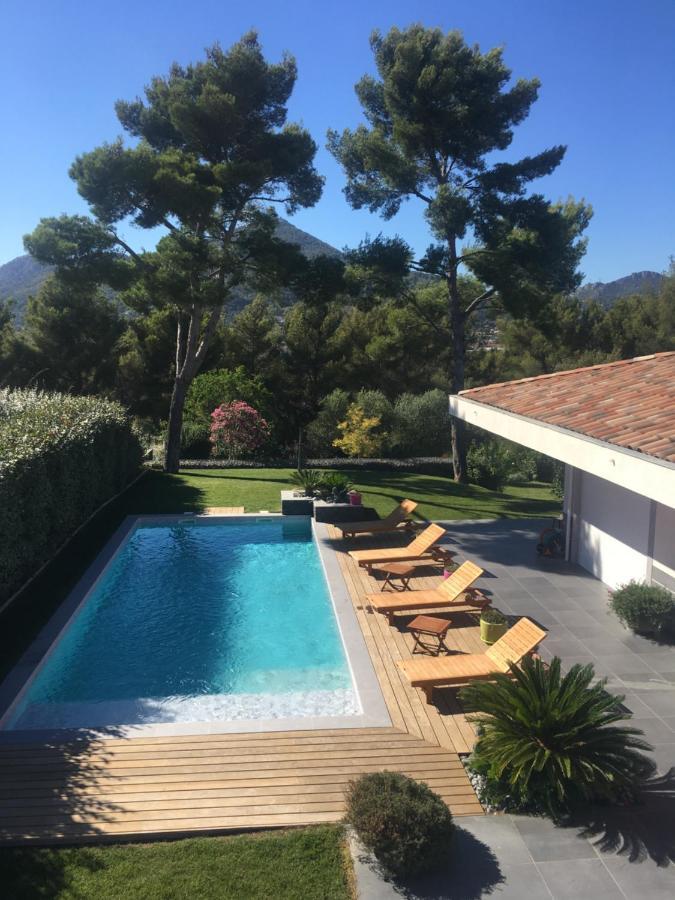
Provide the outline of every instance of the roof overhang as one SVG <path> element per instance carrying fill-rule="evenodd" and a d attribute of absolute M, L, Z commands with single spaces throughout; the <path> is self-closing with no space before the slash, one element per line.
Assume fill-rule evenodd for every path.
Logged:
<path fill-rule="evenodd" d="M 451 395 L 449 399 L 450 413 L 470 424 L 554 458 L 675 509 L 675 464 L 559 427 L 456 395 Z"/>

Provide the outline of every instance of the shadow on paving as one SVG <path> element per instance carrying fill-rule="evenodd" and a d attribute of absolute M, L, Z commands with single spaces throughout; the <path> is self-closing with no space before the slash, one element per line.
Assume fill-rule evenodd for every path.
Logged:
<path fill-rule="evenodd" d="M 489 847 L 459 825 L 455 832 L 447 864 L 436 872 L 408 879 L 395 879 L 383 872 L 378 863 L 357 844 L 354 848 L 354 857 L 359 869 L 358 877 L 360 894 L 370 900 L 399 896 L 408 900 L 478 900 L 491 894 L 496 887 L 505 881 L 496 857 Z"/>
<path fill-rule="evenodd" d="M 580 835 L 587 838 L 601 854 L 615 854 L 625 857 L 630 863 L 641 863 L 650 860 L 660 867 L 666 867 L 675 862 L 675 768 L 671 768 L 667 774 L 651 779 L 644 789 L 641 805 L 622 808 L 612 807 L 596 807 L 575 816 L 570 822 L 570 826 L 580 829 Z M 675 874 L 673 884 L 675 894 Z"/>

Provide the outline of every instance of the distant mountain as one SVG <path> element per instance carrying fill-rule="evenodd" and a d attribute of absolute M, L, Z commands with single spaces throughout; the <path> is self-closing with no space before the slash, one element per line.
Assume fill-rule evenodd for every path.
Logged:
<path fill-rule="evenodd" d="M 52 271 L 52 267 L 43 265 L 29 255 L 22 255 L 1 266 L 0 267 L 0 300 L 11 299 L 15 300 L 15 314 L 17 321 L 21 322 L 28 298 L 39 290 L 42 283 Z"/>
<path fill-rule="evenodd" d="M 666 276 L 653 271 L 640 271 L 607 283 L 597 282 L 584 285 L 578 290 L 577 296 L 583 300 L 589 301 L 594 300 L 606 307 L 611 306 L 617 299 L 636 294 L 645 294 L 658 293 Z"/>
<path fill-rule="evenodd" d="M 40 263 L 29 255 L 22 255 L 0 266 L 0 300 L 11 299 L 15 302 L 15 319 L 21 325 L 28 298 L 36 293 L 54 268 Z M 277 231 L 278 237 L 289 243 L 297 244 L 305 256 L 312 258 L 320 255 L 337 256 L 341 255 L 339 250 L 281 218 Z M 239 289 L 229 306 L 231 315 L 242 308 L 251 299 L 252 294 L 244 289 Z M 288 302 L 293 302 L 291 297 Z"/>
<path fill-rule="evenodd" d="M 15 314 L 17 322 L 21 323 L 28 298 L 39 290 L 40 286 L 52 271 L 52 267 L 42 265 L 27 254 L 14 259 L 0 267 L 0 300 L 11 298 L 15 301 Z M 608 308 L 619 298 L 636 294 L 646 294 L 658 292 L 665 278 L 662 274 L 651 271 L 641 271 L 607 283 L 597 282 L 584 285 L 576 293 L 583 301 L 595 300 Z M 297 244 L 308 259 L 321 255 L 340 256 L 341 252 L 336 248 L 281 218 L 276 233 L 287 242 Z M 240 288 L 230 304 L 229 314 L 237 313 L 251 298 L 253 294 Z M 282 304 L 294 301 L 291 292 L 284 291 Z M 429 276 L 418 276 L 414 281 L 425 280 Z"/>

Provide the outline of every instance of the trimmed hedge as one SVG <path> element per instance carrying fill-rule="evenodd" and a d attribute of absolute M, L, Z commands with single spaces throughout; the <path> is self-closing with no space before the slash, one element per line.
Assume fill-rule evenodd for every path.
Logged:
<path fill-rule="evenodd" d="M 441 457 L 425 457 L 402 459 L 368 459 L 339 457 L 324 459 L 303 459 L 303 468 L 320 469 L 353 469 L 376 470 L 394 470 L 414 472 L 421 474 L 453 476 L 452 461 Z M 190 469 L 267 468 L 297 468 L 297 458 L 280 458 L 264 460 L 181 459 L 180 464 L 181 468 Z M 160 462 L 155 465 L 160 468 Z"/>
<path fill-rule="evenodd" d="M 1 390 L 0 395 L 0 593 L 0 604 L 13 594 L 99 506 L 123 489 L 138 473 L 142 457 L 141 445 L 123 408 L 119 404 L 95 397 L 82 397 L 25 390 Z"/>

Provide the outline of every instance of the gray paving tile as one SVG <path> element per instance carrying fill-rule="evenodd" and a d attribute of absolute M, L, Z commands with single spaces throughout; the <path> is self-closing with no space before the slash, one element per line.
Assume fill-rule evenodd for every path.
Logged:
<path fill-rule="evenodd" d="M 632 714 L 634 720 L 638 721 L 644 718 L 653 718 L 655 714 L 642 700 L 635 692 L 623 692 L 624 698 L 623 705 L 627 707 Z"/>
<path fill-rule="evenodd" d="M 653 744 L 653 750 L 650 755 L 653 759 L 657 767 L 659 774 L 666 775 L 672 770 L 675 770 L 675 741 L 671 743 Z"/>
<path fill-rule="evenodd" d="M 662 670 L 666 672 L 670 672 L 675 671 L 675 648 L 667 648 L 667 649 L 644 651 L 635 651 L 640 658 L 653 669 L 658 672 Z"/>
<path fill-rule="evenodd" d="M 579 656 L 592 655 L 582 642 L 572 634 L 560 636 L 560 632 L 556 632 L 546 639 L 546 645 L 549 650 L 557 655 L 565 657 L 568 656 Z"/>
<path fill-rule="evenodd" d="M 616 653 L 610 654 L 598 653 L 596 657 L 599 667 L 608 670 L 616 675 L 621 676 L 628 673 L 635 674 L 642 672 L 647 673 L 650 671 L 648 666 L 636 655 L 626 650 L 624 653 Z"/>
<path fill-rule="evenodd" d="M 570 629 L 573 625 L 575 628 L 582 627 L 601 629 L 601 627 L 593 617 L 589 613 L 582 609 L 575 608 L 573 609 L 563 609 L 557 610 L 554 614 L 557 620 Z"/>
<path fill-rule="evenodd" d="M 578 900 L 591 897 L 595 900 L 624 900 L 624 895 L 600 858 L 576 860 L 573 865 L 566 861 L 539 862 L 537 867 L 551 893 L 554 900 Z"/>
<path fill-rule="evenodd" d="M 639 653 L 648 653 L 657 651 L 663 648 L 656 642 L 639 635 L 635 634 L 622 626 L 622 643 L 634 652 Z M 675 653 L 675 649 L 672 651 Z"/>
<path fill-rule="evenodd" d="M 523 837 L 513 821 L 507 816 L 501 815 L 487 816 L 463 817 L 457 820 L 458 827 L 467 831 L 478 840 L 490 847 L 500 866 L 507 865 L 518 865 L 532 862 L 532 858 Z"/>
<path fill-rule="evenodd" d="M 667 724 L 671 731 L 675 732 L 675 716 L 671 716 L 673 717 L 664 717 L 663 721 Z"/>
<path fill-rule="evenodd" d="M 643 718 L 636 720 L 636 727 L 639 727 L 644 733 L 644 739 L 653 745 L 670 743 L 674 741 L 673 731 L 666 722 L 654 716 L 650 718 Z"/>
<path fill-rule="evenodd" d="M 512 816 L 516 826 L 521 834 L 535 862 L 566 860 L 593 859 L 597 858 L 595 851 L 589 842 L 574 828 L 564 828 L 556 827 L 550 820 L 536 817 Z"/>
<path fill-rule="evenodd" d="M 626 857 L 620 856 L 608 857 L 604 855 L 603 860 L 609 871 L 627 898 L 641 898 L 641 900 L 672 900 L 675 893 L 675 869 L 672 865 L 660 867 L 650 859 L 640 862 L 630 862 Z"/>
<path fill-rule="evenodd" d="M 527 865 L 513 865 L 500 867 L 503 882 L 496 885 L 490 892 L 482 896 L 496 897 L 502 900 L 551 900 L 552 896 L 543 879 L 534 864 Z M 467 900 L 470 895 L 458 893 L 452 895 L 459 900 Z"/>
<path fill-rule="evenodd" d="M 620 640 L 619 638 L 608 634 L 598 636 L 592 635 L 582 636 L 578 637 L 591 653 L 600 656 L 619 655 L 623 655 L 630 659 L 640 660 L 640 657 L 627 648 Z M 640 671 L 645 664 L 639 662 L 634 671 Z"/>
<path fill-rule="evenodd" d="M 675 715 L 675 688 L 668 690 L 654 689 L 639 691 L 639 698 L 654 712 L 658 715 L 665 716 Z"/>

